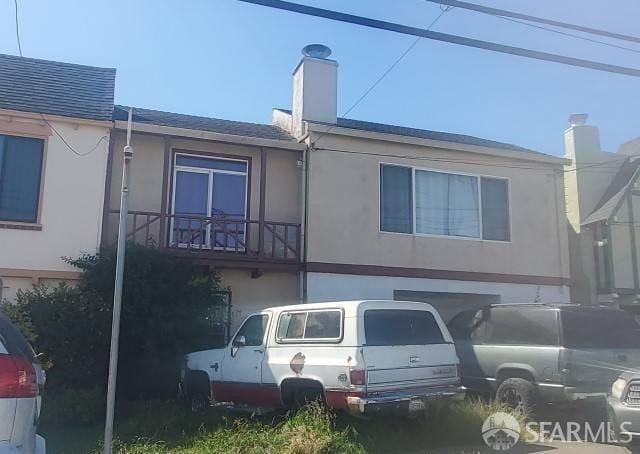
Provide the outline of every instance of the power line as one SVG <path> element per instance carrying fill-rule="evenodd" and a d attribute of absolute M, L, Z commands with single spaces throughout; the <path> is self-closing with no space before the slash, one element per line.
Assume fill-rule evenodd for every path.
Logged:
<path fill-rule="evenodd" d="M 348 23 L 410 35 L 476 48 L 534 59 L 553 62 L 567 65 L 632 76 L 640 78 L 640 69 L 626 67 L 570 57 L 506 45 L 427 30 L 415 27 L 348 14 L 279 0 L 239 0 L 244 2 L 298 13 Z"/>
<path fill-rule="evenodd" d="M 23 56 L 22 52 L 20 36 L 19 29 L 18 8 L 18 0 L 14 0 L 15 10 L 15 24 L 16 36 L 19 53 L 21 57 Z"/>
<path fill-rule="evenodd" d="M 104 140 L 109 139 L 106 135 L 99 138 L 96 144 L 88 151 L 83 153 L 78 151 L 73 147 L 69 143 L 63 136 L 44 116 L 45 115 L 39 114 L 43 120 L 53 131 L 66 146 L 68 149 L 78 156 L 83 157 L 87 156 L 94 152 Z"/>
<path fill-rule="evenodd" d="M 558 27 L 601 36 L 638 43 L 640 43 L 640 37 L 634 36 L 583 26 L 524 14 L 511 11 L 488 7 L 471 3 L 455 0 L 425 0 L 434 3 L 471 10 L 495 16 L 499 16 L 510 17 L 527 21 L 541 23 Z"/>
<path fill-rule="evenodd" d="M 382 81 L 413 49 L 422 39 L 422 37 L 417 37 L 407 48 L 369 87 L 364 92 L 341 116 L 345 117 L 361 103 Z M 443 15 L 451 9 L 451 7 L 442 8 L 440 14 L 427 26 L 426 30 L 431 29 Z M 335 127 L 338 125 L 333 125 L 322 133 L 312 144 L 314 146 Z"/>
<path fill-rule="evenodd" d="M 516 23 L 530 27 L 573 38 L 606 46 L 636 53 L 640 53 L 639 49 L 629 47 L 615 44 L 604 41 L 583 36 L 551 28 L 533 24 L 528 22 L 503 16 L 495 15 L 491 15 L 495 18 Z M 429 1 L 431 0 L 424 0 Z"/>

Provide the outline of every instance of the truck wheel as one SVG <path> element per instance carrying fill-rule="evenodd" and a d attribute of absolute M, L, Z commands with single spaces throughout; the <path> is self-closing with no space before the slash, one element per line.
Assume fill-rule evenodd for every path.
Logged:
<path fill-rule="evenodd" d="M 207 397 L 202 393 L 196 393 L 189 395 L 188 399 L 190 411 L 194 413 L 201 413 L 207 408 L 209 403 Z"/>
<path fill-rule="evenodd" d="M 514 410 L 526 415 L 532 415 L 538 402 L 537 390 L 534 384 L 527 380 L 520 378 L 510 378 L 503 381 L 498 388 L 496 394 L 496 398 L 498 402 L 505 405 Z"/>
<path fill-rule="evenodd" d="M 324 401 L 323 397 L 323 393 L 321 388 L 313 387 L 300 387 L 295 389 L 294 396 L 293 409 L 299 409 L 306 406 L 311 403 L 317 402 L 322 405 Z"/>

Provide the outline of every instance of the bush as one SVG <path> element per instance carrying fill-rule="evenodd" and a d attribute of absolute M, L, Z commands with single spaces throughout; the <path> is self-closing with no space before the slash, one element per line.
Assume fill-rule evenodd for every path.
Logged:
<path fill-rule="evenodd" d="M 44 424 L 61 425 L 76 424 L 90 424 L 104 418 L 106 406 L 106 393 L 104 388 L 98 387 L 86 388 L 59 390 L 54 394 L 47 394 L 45 398 L 46 402 L 42 409 L 41 422 Z"/>
<path fill-rule="evenodd" d="M 223 302 L 219 292 L 219 277 L 214 274 L 201 272 L 191 259 L 130 243 L 127 247 L 122 305 L 118 379 L 118 396 L 130 398 L 168 397 L 176 394 L 177 360 L 184 352 L 210 347 L 214 337 L 212 326 L 218 320 L 212 320 L 213 308 Z M 86 255 L 67 261 L 82 270 L 76 287 L 64 284 L 54 287 L 36 286 L 31 290 L 18 292 L 16 304 L 4 302 L 0 307 L 18 326 L 32 343 L 36 351 L 44 354 L 44 364 L 47 369 L 47 386 L 49 394 L 64 393 L 68 390 L 105 388 L 107 379 L 116 257 L 115 248 L 105 248 L 95 255 Z"/>

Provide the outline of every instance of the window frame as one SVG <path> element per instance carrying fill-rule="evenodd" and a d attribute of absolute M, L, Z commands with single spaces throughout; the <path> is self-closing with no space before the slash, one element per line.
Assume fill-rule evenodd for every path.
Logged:
<path fill-rule="evenodd" d="M 378 208 L 379 212 L 378 221 L 378 233 L 396 235 L 410 235 L 431 238 L 451 239 L 471 241 L 478 241 L 502 244 L 509 244 L 513 242 L 512 216 L 511 178 L 507 176 L 498 176 L 485 174 L 454 171 L 401 164 L 390 162 L 378 162 Z M 479 230 L 480 237 L 468 237 L 462 236 L 433 234 L 416 232 L 415 179 L 416 171 L 424 171 L 436 173 L 474 177 L 476 178 L 478 184 Z M 411 233 L 387 231 L 382 229 L 382 170 L 383 166 L 388 166 L 403 167 L 411 169 L 411 184 L 412 192 L 411 196 L 412 206 L 412 216 L 411 223 L 413 231 Z M 508 227 L 509 240 L 501 240 L 483 239 L 483 232 L 482 184 L 482 178 L 501 180 L 506 181 L 507 185 Z"/>
<path fill-rule="evenodd" d="M 334 307 L 336 308 L 307 309 L 293 310 L 286 310 L 282 311 L 278 314 L 278 318 L 275 329 L 275 340 L 277 344 L 316 343 L 341 343 L 344 337 L 344 308 Z M 340 332 L 339 337 L 331 338 L 305 338 L 308 316 L 310 312 L 339 312 L 340 316 L 340 321 L 339 326 Z M 279 333 L 280 325 L 282 321 L 282 317 L 286 314 L 305 314 L 305 318 L 303 326 L 303 338 L 280 338 Z"/>
<path fill-rule="evenodd" d="M 272 313 L 270 312 L 259 312 L 248 315 L 243 322 L 238 328 L 229 342 L 228 346 L 233 347 L 235 341 L 240 334 L 240 332 L 242 329 L 248 322 L 251 318 L 261 316 L 259 317 L 267 316 L 267 324 L 265 328 L 261 343 L 259 346 L 247 345 L 247 347 L 264 347 L 267 345 L 270 326 L 271 325 Z"/>
<path fill-rule="evenodd" d="M 42 215 L 44 192 L 44 188 L 47 158 L 49 142 L 49 136 L 45 135 L 32 134 L 0 130 L 0 135 L 42 140 L 42 154 L 40 174 L 39 189 L 36 212 L 36 217 L 35 221 L 21 221 L 7 220 L 0 218 L 0 229 L 12 229 L 23 230 L 42 231 Z"/>
<path fill-rule="evenodd" d="M 250 216 L 250 203 L 251 169 L 252 163 L 250 157 L 222 154 L 185 150 L 174 149 L 172 159 L 170 198 L 171 202 L 170 213 L 171 217 L 169 235 L 169 243 L 173 244 L 174 236 L 176 185 L 178 171 L 204 174 L 208 175 L 207 214 L 206 218 L 211 218 L 211 212 L 213 200 L 213 181 L 212 174 L 216 173 L 230 175 L 245 176 L 244 220 L 249 220 Z M 181 165 L 177 164 L 178 156 L 206 159 L 232 161 L 245 163 L 248 166 L 246 172 L 203 168 Z M 211 243 L 202 247 L 207 250 L 236 250 L 235 246 L 228 246 L 226 249 L 222 247 L 211 247 Z M 179 243 L 177 247 L 184 248 L 189 248 L 200 245 L 185 243 Z M 207 225 L 207 238 L 210 242 L 211 234 L 210 232 L 211 226 Z M 238 250 L 244 250 L 244 248 L 239 247 Z M 246 230 L 243 237 L 246 239 Z"/>

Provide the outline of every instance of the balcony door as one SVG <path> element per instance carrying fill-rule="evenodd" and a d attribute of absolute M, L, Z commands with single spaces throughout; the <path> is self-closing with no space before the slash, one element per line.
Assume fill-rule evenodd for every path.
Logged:
<path fill-rule="evenodd" d="M 248 166 L 247 160 L 240 160 L 179 153 L 175 155 L 173 182 L 171 236 L 170 240 L 172 245 L 203 249 L 244 250 L 246 237 Z"/>

